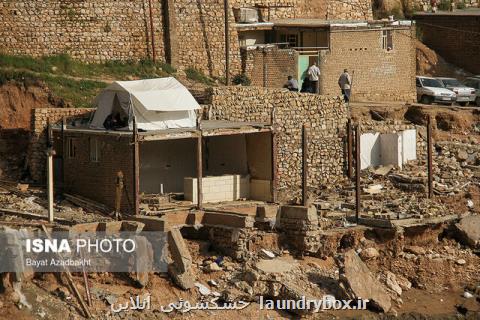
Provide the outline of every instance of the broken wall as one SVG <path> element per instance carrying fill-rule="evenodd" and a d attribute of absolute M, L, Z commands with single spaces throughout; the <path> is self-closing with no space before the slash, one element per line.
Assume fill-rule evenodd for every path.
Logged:
<path fill-rule="evenodd" d="M 314 190 L 325 184 L 332 184 L 344 178 L 345 152 L 345 139 L 344 135 L 348 116 L 348 110 L 341 97 L 333 97 L 290 92 L 285 89 L 272 89 L 253 87 L 217 87 L 210 89 L 210 118 L 218 120 L 244 121 L 270 123 L 273 117 L 273 130 L 275 135 L 274 158 L 276 177 L 276 187 L 279 201 L 293 199 L 301 194 L 302 168 L 302 124 L 310 125 L 308 166 L 309 170 L 308 188 Z"/>

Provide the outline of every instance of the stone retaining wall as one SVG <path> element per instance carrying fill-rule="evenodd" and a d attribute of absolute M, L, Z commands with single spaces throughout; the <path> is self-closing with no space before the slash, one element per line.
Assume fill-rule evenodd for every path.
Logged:
<path fill-rule="evenodd" d="M 44 181 L 46 174 L 46 169 L 47 133 L 48 124 L 54 124 L 61 121 L 64 118 L 69 121 L 80 116 L 87 116 L 95 109 L 87 108 L 38 108 L 32 110 L 31 137 L 27 160 L 30 173 L 33 180 L 39 182 Z"/>
<path fill-rule="evenodd" d="M 340 97 L 326 96 L 290 92 L 285 89 L 270 89 L 254 87 L 220 87 L 210 89 L 210 110 L 209 115 L 211 119 L 270 123 L 273 117 L 273 129 L 275 133 L 275 149 L 278 201 L 292 200 L 301 194 L 302 168 L 302 124 L 309 126 L 308 163 L 309 170 L 308 189 L 312 192 L 319 189 L 322 185 L 335 183 L 344 177 L 345 155 L 345 131 L 348 115 L 348 109 Z"/>

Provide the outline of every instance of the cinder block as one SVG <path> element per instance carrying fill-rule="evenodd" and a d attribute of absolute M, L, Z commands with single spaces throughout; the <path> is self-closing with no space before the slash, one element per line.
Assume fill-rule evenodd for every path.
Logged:
<path fill-rule="evenodd" d="M 318 223 L 318 217 L 317 210 L 315 206 L 306 207 L 300 206 L 280 206 L 280 219 L 286 218 L 289 219 L 293 219 L 304 220 L 308 221 L 312 223 Z"/>

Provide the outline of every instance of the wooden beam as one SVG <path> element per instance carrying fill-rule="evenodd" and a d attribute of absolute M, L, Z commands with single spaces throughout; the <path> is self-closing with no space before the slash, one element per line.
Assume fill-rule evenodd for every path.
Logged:
<path fill-rule="evenodd" d="M 201 134 L 197 139 L 197 207 L 200 211 L 201 210 L 203 206 L 203 193 L 202 188 L 203 168 L 203 149 L 202 147 L 203 139 Z"/>
<path fill-rule="evenodd" d="M 432 120 L 430 115 L 428 116 L 427 127 L 427 162 L 428 182 L 428 186 L 427 190 L 428 194 L 428 198 L 432 198 L 433 196 L 433 166 L 432 145 Z"/>
<path fill-rule="evenodd" d="M 303 124 L 302 129 L 302 202 L 303 206 L 307 206 L 308 204 L 308 130 L 305 124 Z"/>
<path fill-rule="evenodd" d="M 139 216 L 140 212 L 140 207 L 139 184 L 139 157 L 139 153 L 138 130 L 136 122 L 134 119 L 133 128 L 133 174 L 134 180 L 133 178 L 134 186 L 134 214 Z"/>
<path fill-rule="evenodd" d="M 355 137 L 355 154 L 356 158 L 355 165 L 356 163 L 355 176 L 356 176 L 355 183 L 355 189 L 356 203 L 355 207 L 356 211 L 356 219 L 357 225 L 359 222 L 359 217 L 361 209 L 361 202 L 360 198 L 361 194 L 361 181 L 360 177 L 361 173 L 361 159 L 360 155 L 361 151 L 361 142 L 360 144 L 361 136 L 361 125 L 359 122 L 356 127 Z"/>

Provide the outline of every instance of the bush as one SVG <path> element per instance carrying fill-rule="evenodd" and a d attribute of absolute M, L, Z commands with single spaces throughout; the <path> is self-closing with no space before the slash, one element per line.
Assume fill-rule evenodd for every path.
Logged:
<path fill-rule="evenodd" d="M 465 9 L 466 7 L 465 3 L 463 2 L 465 1 L 460 1 L 456 4 L 456 8 L 459 9 Z"/>
<path fill-rule="evenodd" d="M 209 85 L 213 84 L 213 80 L 211 79 L 205 75 L 200 71 L 194 68 L 187 68 L 185 71 L 186 75 L 188 79 L 203 83 Z"/>
<path fill-rule="evenodd" d="M 251 80 L 249 79 L 247 75 L 243 74 L 239 74 L 233 77 L 235 78 L 232 79 L 232 83 L 236 85 L 248 86 L 251 84 Z"/>
<path fill-rule="evenodd" d="M 449 11 L 451 7 L 451 1 L 449 0 L 441 0 L 439 6 L 438 4 L 438 9 L 441 10 L 445 11 Z"/>

